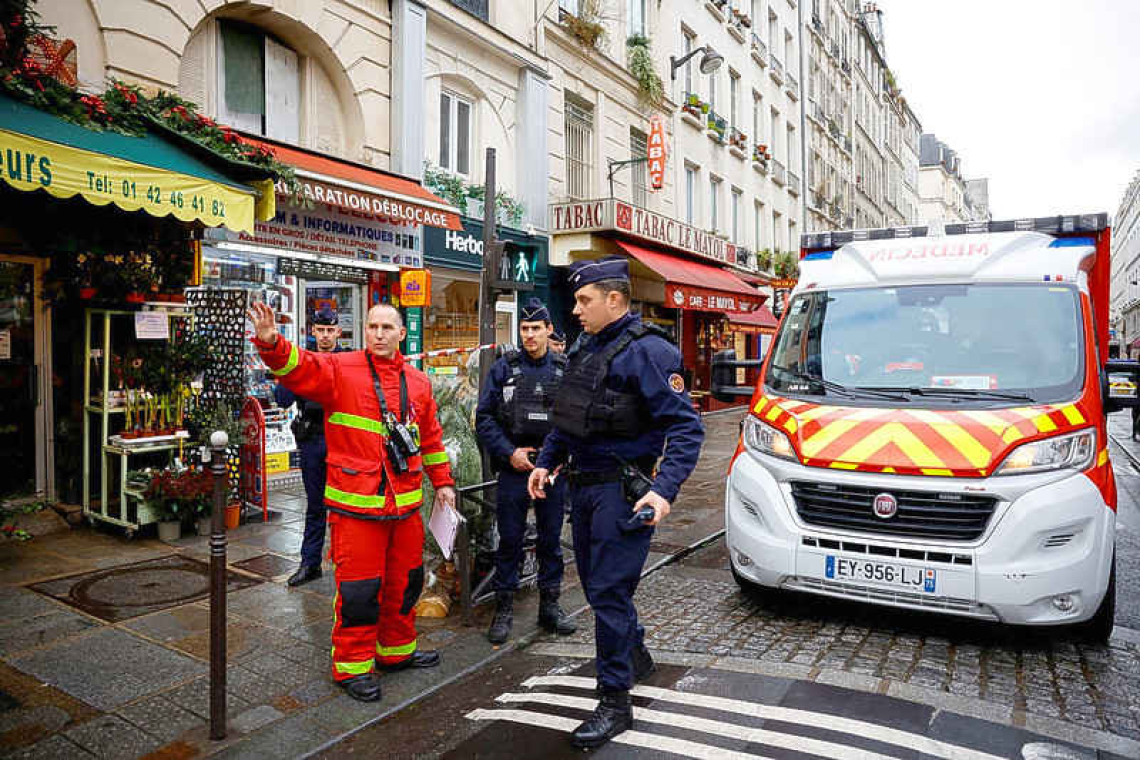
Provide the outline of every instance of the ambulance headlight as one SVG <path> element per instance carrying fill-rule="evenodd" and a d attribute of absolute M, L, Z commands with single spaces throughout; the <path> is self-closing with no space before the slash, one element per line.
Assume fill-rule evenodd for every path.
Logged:
<path fill-rule="evenodd" d="M 799 461 L 789 439 L 785 433 L 765 423 L 750 414 L 744 420 L 742 424 L 742 436 L 745 447 L 752 453 L 762 453 L 795 461 Z"/>
<path fill-rule="evenodd" d="M 1023 474 L 1061 469 L 1085 470 L 1092 464 L 1096 449 L 1096 429 L 1090 428 L 1075 433 L 1052 437 L 1024 444 L 1013 450 L 994 474 L 999 475 Z"/>

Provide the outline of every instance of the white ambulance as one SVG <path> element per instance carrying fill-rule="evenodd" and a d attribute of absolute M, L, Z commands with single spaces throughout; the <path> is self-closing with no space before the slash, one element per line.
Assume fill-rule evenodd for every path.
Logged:
<path fill-rule="evenodd" d="M 736 368 L 746 365 L 725 352 L 714 360 L 714 395 L 751 394 L 750 409 L 727 477 L 726 536 L 734 578 L 747 590 L 782 589 L 1008 623 L 1041 626 L 1079 623 L 1088 637 L 1105 641 L 1112 631 L 1114 613 L 1116 488 L 1108 454 L 1106 413 L 1137 402 L 1109 394 L 1108 327 L 1109 230 L 1105 214 L 952 225 L 936 232 L 919 227 L 804 235 L 799 277 L 754 389 L 732 388 Z"/>

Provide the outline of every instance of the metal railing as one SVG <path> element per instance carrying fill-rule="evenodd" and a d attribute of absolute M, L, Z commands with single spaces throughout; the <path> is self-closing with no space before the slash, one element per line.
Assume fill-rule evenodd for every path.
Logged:
<path fill-rule="evenodd" d="M 743 152 L 747 150 L 747 137 L 741 130 L 734 126 L 729 128 L 728 135 L 728 141 L 731 147 L 734 147 Z"/>
<path fill-rule="evenodd" d="M 789 72 L 787 74 L 787 88 L 790 94 L 791 94 L 798 98 L 799 94 L 799 83 L 797 78 Z"/>
<path fill-rule="evenodd" d="M 787 182 L 786 173 L 787 175 L 786 168 L 780 161 L 772 159 L 772 180 L 783 187 Z"/>
<path fill-rule="evenodd" d="M 826 124 L 828 121 L 823 106 L 819 103 L 815 101 L 811 101 L 810 113 L 816 120 L 822 124 Z"/>
<path fill-rule="evenodd" d="M 705 125 L 708 134 L 720 143 L 725 143 L 728 131 L 727 119 L 710 109 L 706 115 Z"/>
<path fill-rule="evenodd" d="M 772 79 L 778 84 L 783 84 L 784 73 L 782 64 L 775 54 L 770 55 L 770 64 L 769 73 Z"/>
<path fill-rule="evenodd" d="M 768 61 L 768 54 L 766 45 L 760 38 L 757 33 L 753 32 L 751 36 L 751 52 L 752 56 L 762 67 L 767 65 Z"/>
<path fill-rule="evenodd" d="M 797 196 L 801 195 L 801 181 L 799 176 L 792 172 L 788 172 L 788 190 L 793 194 Z"/>
<path fill-rule="evenodd" d="M 829 117 L 827 121 L 829 132 L 835 139 L 839 140 L 842 133 L 838 123 L 834 117 Z"/>

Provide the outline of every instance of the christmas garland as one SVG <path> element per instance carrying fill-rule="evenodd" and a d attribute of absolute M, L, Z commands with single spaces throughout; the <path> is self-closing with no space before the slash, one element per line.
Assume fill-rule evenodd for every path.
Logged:
<path fill-rule="evenodd" d="M 298 187 L 291 167 L 278 161 L 270 148 L 246 142 L 236 131 L 199 113 L 196 105 L 172 93 L 161 91 L 150 97 L 140 87 L 112 79 L 110 86 L 102 95 L 85 94 L 56 77 L 33 52 L 32 46 L 37 40 L 50 39 L 54 28 L 40 24 L 38 15 L 33 8 L 35 0 L 0 0 L 0 90 L 14 98 L 67 121 L 92 130 L 109 130 L 133 136 L 142 136 L 158 126 L 192 141 L 226 161 L 266 171 L 292 192 Z"/>

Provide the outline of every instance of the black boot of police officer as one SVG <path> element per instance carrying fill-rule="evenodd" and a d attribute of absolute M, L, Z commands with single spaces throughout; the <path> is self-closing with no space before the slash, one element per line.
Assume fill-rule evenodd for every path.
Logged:
<path fill-rule="evenodd" d="M 509 638 L 513 622 L 513 596 L 518 585 L 529 509 L 533 506 L 537 531 L 536 550 L 539 567 L 537 583 L 540 592 L 539 625 L 562 636 L 574 632 L 575 626 L 558 604 L 563 572 L 563 563 L 560 539 L 564 515 L 565 483 L 550 487 L 544 498 L 531 500 L 526 483 L 537 449 L 550 430 L 550 413 L 566 364 L 566 356 L 549 350 L 548 341 L 553 328 L 545 305 L 533 298 L 521 308 L 519 331 L 522 350 L 509 350 L 493 365 L 484 384 L 476 412 L 476 427 L 480 440 L 499 467 L 496 507 L 499 544 L 495 559 L 496 612 L 487 633 L 488 640 L 499 645 Z"/>
<path fill-rule="evenodd" d="M 574 292 L 575 309 L 586 334 L 569 352 L 569 363 L 553 409 L 553 431 L 547 436 L 528 484 L 532 497 L 544 497 L 551 471 L 565 465 L 563 478 L 569 481 L 576 566 L 595 618 L 599 701 L 596 712 L 573 732 L 573 744 L 582 747 L 597 747 L 633 725 L 629 690 L 654 669 L 633 601 L 656 523 L 668 515 L 679 490 L 696 464 L 705 433 L 683 383 L 681 353 L 662 335 L 629 310 L 630 288 L 627 260 L 621 259 L 573 262 L 567 280 Z M 651 508 L 649 520 L 634 516 L 646 507 Z"/>

